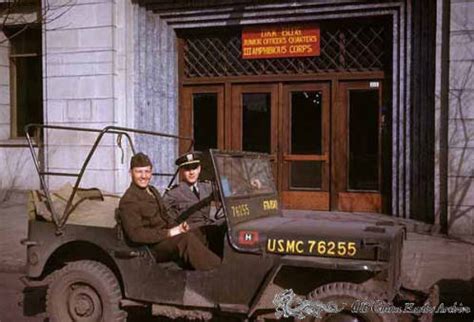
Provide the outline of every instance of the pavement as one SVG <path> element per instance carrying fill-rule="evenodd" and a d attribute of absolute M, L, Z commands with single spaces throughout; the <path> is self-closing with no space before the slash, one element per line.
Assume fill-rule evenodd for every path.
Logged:
<path fill-rule="evenodd" d="M 438 321 L 474 321 L 474 238 L 468 238 L 464 240 L 456 239 L 437 233 L 435 228 L 430 225 L 409 220 L 386 216 L 387 220 L 403 223 L 407 228 L 407 239 L 404 245 L 402 265 L 403 282 L 416 289 L 426 289 L 435 284 L 439 285 L 440 293 L 440 301 L 448 305 L 460 304 L 465 307 L 469 306 L 471 310 L 470 316 L 447 315 Z M 13 193 L 9 199 L 0 204 L 0 272 L 25 272 L 26 248 L 20 244 L 20 240 L 27 237 L 27 216 L 26 207 L 27 197 L 25 193 Z M 380 217 L 372 214 L 354 213 L 334 213 L 307 211 L 299 211 L 296 215 L 305 217 L 322 216 L 329 216 L 333 219 L 355 221 L 379 221 Z"/>
<path fill-rule="evenodd" d="M 25 271 L 26 259 L 26 247 L 20 244 L 21 240 L 27 237 L 27 210 L 26 212 L 27 197 L 26 193 L 17 192 L 10 195 L 8 199 L 0 204 L 0 272 L 21 272 Z"/>

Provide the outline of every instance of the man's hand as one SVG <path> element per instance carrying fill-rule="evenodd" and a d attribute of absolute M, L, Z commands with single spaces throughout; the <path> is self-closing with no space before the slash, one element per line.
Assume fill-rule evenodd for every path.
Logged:
<path fill-rule="evenodd" d="M 189 226 L 186 222 L 182 222 L 182 223 L 168 230 L 168 235 L 171 237 L 178 235 L 185 232 L 189 231 Z"/>
<path fill-rule="evenodd" d="M 262 188 L 262 184 L 260 180 L 258 178 L 254 178 L 250 180 L 250 183 L 253 189 L 258 190 L 260 190 Z"/>

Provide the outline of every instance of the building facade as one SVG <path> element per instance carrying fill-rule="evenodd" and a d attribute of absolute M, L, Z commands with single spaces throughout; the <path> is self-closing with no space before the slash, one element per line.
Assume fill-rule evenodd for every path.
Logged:
<path fill-rule="evenodd" d="M 474 189 L 471 185 L 474 173 L 473 144 L 474 119 L 472 114 L 474 45 L 473 34 L 474 3 L 469 1 L 270 1 L 230 0 L 185 1 L 139 0 L 59 1 L 49 9 L 49 16 L 40 27 L 40 34 L 30 27 L 24 39 L 39 39 L 38 45 L 23 46 L 20 37 L 11 37 L 23 25 L 14 20 L 5 27 L 0 45 L 1 91 L 0 156 L 8 166 L 1 171 L 1 189 L 30 189 L 39 185 L 20 130 L 28 120 L 45 124 L 101 128 L 110 124 L 194 137 L 196 150 L 215 148 L 271 153 L 283 207 L 327 211 L 375 212 L 427 222 L 453 235 L 474 235 Z M 84 177 L 84 186 L 97 186 L 119 194 L 127 187 L 130 150 L 118 148 L 115 138 L 109 138 L 101 144 Z M 42 154 L 42 164 L 53 172 L 77 171 L 93 141 L 93 135 L 50 132 L 43 135 L 49 149 Z M 159 172 L 174 172 L 173 160 L 186 146 L 170 140 L 158 141 L 136 137 L 138 148 L 150 154 Z M 21 98 L 33 95 L 21 92 L 24 82 L 18 72 L 21 65 L 30 66 L 29 73 L 41 73 L 40 81 L 30 80 L 42 104 Z M 306 41 L 316 41 L 318 54 L 304 55 Z M 48 183 L 54 188 L 71 178 L 51 176 Z M 22 61 L 39 57 L 40 66 L 35 68 Z M 166 179 L 156 183 L 163 188 Z M 22 112 L 21 103 L 30 109 Z"/>

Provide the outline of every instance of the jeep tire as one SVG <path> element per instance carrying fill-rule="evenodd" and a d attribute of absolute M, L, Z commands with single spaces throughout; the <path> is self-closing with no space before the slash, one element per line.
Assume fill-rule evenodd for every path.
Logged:
<path fill-rule="evenodd" d="M 381 301 L 381 297 L 368 291 L 361 286 L 356 284 L 343 282 L 338 282 L 321 286 L 308 294 L 308 300 L 320 301 L 324 303 L 332 302 L 338 306 L 345 308 L 339 313 L 321 313 L 321 318 L 308 318 L 304 321 L 331 322 L 396 322 L 396 314 L 384 314 L 375 312 L 370 309 L 365 312 L 352 312 L 351 309 L 352 305 L 358 300 L 365 301 Z"/>
<path fill-rule="evenodd" d="M 122 297 L 121 290 L 117 280 L 115 276 L 109 268 L 98 262 L 87 260 L 72 262 L 53 274 L 52 280 L 47 291 L 46 304 L 46 309 L 51 322 L 70 322 L 74 321 L 81 322 L 122 321 L 126 321 L 126 312 L 120 309 L 120 301 Z"/>

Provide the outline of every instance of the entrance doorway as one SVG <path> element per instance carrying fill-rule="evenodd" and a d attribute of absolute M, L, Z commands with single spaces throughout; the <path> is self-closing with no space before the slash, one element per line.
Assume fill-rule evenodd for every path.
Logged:
<path fill-rule="evenodd" d="M 180 122 L 180 133 L 195 137 L 195 149 L 217 148 L 269 153 L 274 161 L 274 172 L 283 207 L 293 209 L 381 212 L 384 197 L 382 187 L 384 175 L 382 164 L 382 81 L 378 79 L 364 81 L 343 81 L 337 80 L 314 82 L 271 82 L 259 84 L 231 84 L 207 86 L 183 86 Z"/>

